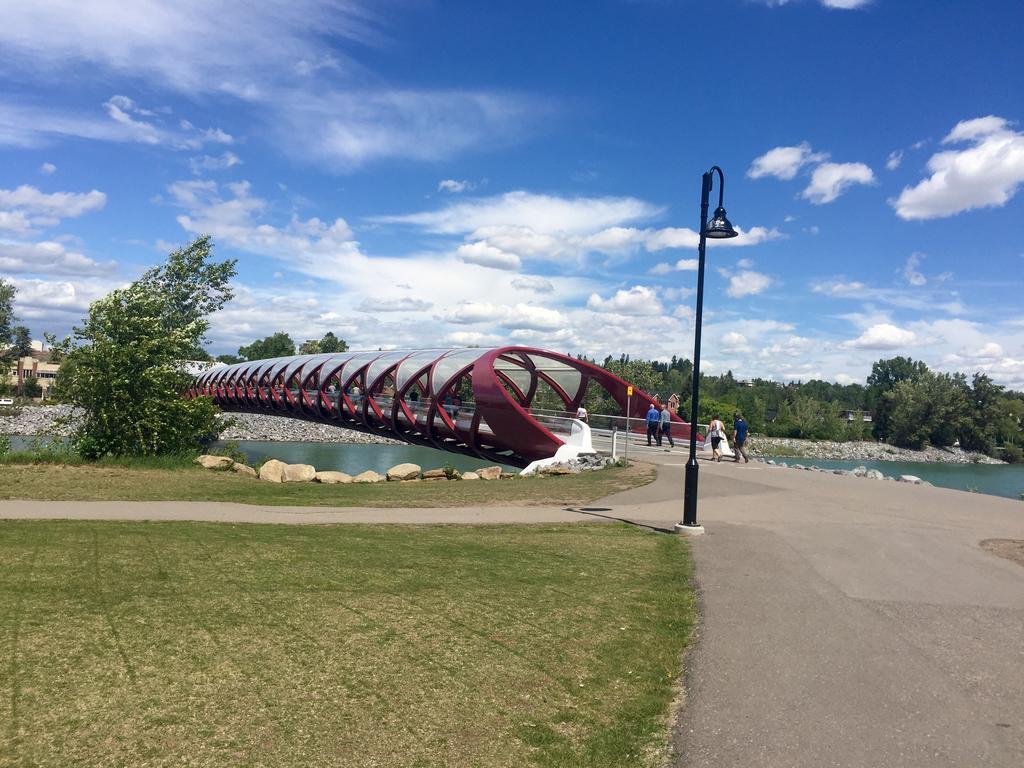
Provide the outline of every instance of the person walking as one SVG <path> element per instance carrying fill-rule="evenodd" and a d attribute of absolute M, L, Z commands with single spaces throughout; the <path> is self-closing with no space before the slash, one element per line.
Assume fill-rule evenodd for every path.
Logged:
<path fill-rule="evenodd" d="M 674 448 L 674 441 L 671 433 L 672 419 L 672 413 L 667 405 L 660 411 L 661 427 L 661 433 L 664 438 L 667 438 L 670 448 Z M 659 445 L 661 444 L 659 440 Z"/>
<path fill-rule="evenodd" d="M 720 419 L 720 415 L 715 413 L 709 425 L 708 436 L 710 438 L 712 447 L 712 460 L 720 463 L 721 459 L 720 445 L 725 435 L 725 428 L 724 424 Z"/>
<path fill-rule="evenodd" d="M 661 420 L 661 413 L 653 402 L 646 415 L 647 441 L 648 446 L 652 446 L 652 437 L 656 439 L 656 442 L 659 447 L 662 445 L 662 437 L 660 432 Z"/>
<path fill-rule="evenodd" d="M 577 409 L 576 418 L 584 423 L 588 423 L 588 418 L 589 418 L 587 409 L 581 404 Z"/>
<path fill-rule="evenodd" d="M 741 454 L 745 463 L 750 463 L 745 446 L 748 433 L 748 426 L 741 413 L 737 412 L 734 415 L 734 428 L 732 436 L 734 444 L 735 462 L 739 463 Z"/>

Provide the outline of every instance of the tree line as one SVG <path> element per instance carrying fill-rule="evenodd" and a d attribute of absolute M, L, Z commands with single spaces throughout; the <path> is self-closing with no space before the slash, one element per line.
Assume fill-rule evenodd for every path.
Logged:
<path fill-rule="evenodd" d="M 958 446 L 1020 463 L 1024 444 L 1024 394 L 994 383 L 988 375 L 978 371 L 971 376 L 934 372 L 923 362 L 900 356 L 876 361 L 865 383 L 842 384 L 820 380 L 800 381 L 785 384 L 763 379 L 737 380 L 731 371 L 721 375 L 701 375 L 698 421 L 706 424 L 715 413 L 727 421 L 735 412 L 742 412 L 753 432 L 770 436 L 844 441 L 874 439 L 909 448 Z M 690 414 L 692 362 L 674 357 L 670 362 L 636 360 L 624 355 L 618 358 L 606 357 L 599 365 L 665 402 L 672 393 L 680 395 L 681 413 Z M 594 413 L 618 413 L 618 406 L 609 396 L 590 388 L 583 404 Z"/>

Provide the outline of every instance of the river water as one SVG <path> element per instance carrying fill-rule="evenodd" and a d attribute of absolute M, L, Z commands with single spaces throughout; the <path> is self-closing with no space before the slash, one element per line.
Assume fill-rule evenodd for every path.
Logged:
<path fill-rule="evenodd" d="M 955 464 L 877 461 L 851 461 L 786 457 L 769 457 L 778 462 L 785 462 L 791 466 L 797 463 L 807 466 L 813 465 L 822 468 L 851 470 L 859 466 L 878 470 L 887 476 L 913 475 L 941 487 L 1018 499 L 1024 494 L 1024 465 Z"/>
<path fill-rule="evenodd" d="M 236 441 L 240 449 L 249 457 L 250 463 L 256 463 L 266 459 L 273 458 L 289 463 L 300 463 L 311 464 L 319 470 L 339 471 L 354 475 L 370 469 L 383 474 L 389 468 L 401 463 L 413 463 L 421 466 L 423 470 L 442 468 L 447 464 L 462 472 L 470 471 L 486 466 L 495 466 L 494 462 L 422 446 L 377 444 L 366 445 L 310 442 Z M 497 465 L 508 471 L 519 472 L 518 468 L 505 465 Z"/>
<path fill-rule="evenodd" d="M 408 462 L 420 465 L 424 470 L 443 467 L 448 464 L 461 471 L 470 471 L 493 463 L 476 458 L 413 445 L 369 445 L 308 442 L 236 441 L 240 449 L 248 456 L 251 464 L 272 457 L 290 463 L 308 463 L 320 470 L 342 471 L 354 475 L 369 469 L 382 473 L 396 464 Z M 776 461 L 832 469 L 853 469 L 858 466 L 877 469 L 886 475 L 897 477 L 902 474 L 915 475 L 937 486 L 1019 499 L 1024 491 L 1024 465 L 998 465 L 826 460 L 794 457 L 771 457 Z M 15 451 L 29 447 L 35 439 L 13 436 L 12 441 Z M 508 471 L 519 471 L 517 467 L 503 466 Z"/>

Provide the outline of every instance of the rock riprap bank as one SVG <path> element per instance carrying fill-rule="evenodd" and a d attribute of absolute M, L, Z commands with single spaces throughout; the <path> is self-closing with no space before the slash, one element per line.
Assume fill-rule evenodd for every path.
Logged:
<path fill-rule="evenodd" d="M 203 454 L 193 462 L 209 470 L 232 471 L 273 483 L 312 482 L 330 484 L 474 480 L 489 481 L 516 478 L 524 475 L 502 471 L 500 466 L 494 465 L 463 473 L 451 467 L 423 470 L 418 464 L 404 463 L 393 466 L 383 474 L 368 470 L 354 476 L 343 472 L 331 471 L 318 471 L 314 466 L 307 464 L 289 464 L 276 459 L 269 459 L 256 469 L 222 455 Z M 595 454 L 549 465 L 534 471 L 532 475 L 545 476 L 567 475 L 600 470 L 616 463 L 607 455 Z"/>
<path fill-rule="evenodd" d="M 857 461 L 879 461 L 969 464 L 1002 464 L 1005 463 L 981 453 L 962 450 L 958 448 L 943 448 L 929 447 L 919 451 L 897 447 L 883 443 L 871 442 L 851 442 L 817 441 L 786 438 L 775 438 L 752 435 L 747 446 L 751 455 L 759 457 L 785 457 L 811 459 Z"/>
<path fill-rule="evenodd" d="M 222 440 L 241 440 L 291 442 L 321 442 L 345 444 L 402 444 L 397 441 L 332 425 L 290 418 L 260 414 L 226 413 L 220 417 L 230 424 L 220 434 Z M 74 409 L 65 405 L 32 406 L 15 409 L 13 415 L 0 409 L 0 434 L 31 436 L 45 436 L 66 437 L 73 431 L 76 421 Z"/>
<path fill-rule="evenodd" d="M 902 474 L 898 476 L 889 476 L 876 469 L 869 469 L 864 466 L 857 467 L 851 470 L 822 468 L 814 465 L 807 466 L 800 463 L 790 463 L 768 459 L 758 458 L 754 460 L 776 467 L 832 474 L 842 476 L 848 476 L 868 479 L 894 481 L 918 485 L 932 486 L 933 484 L 913 475 Z"/>

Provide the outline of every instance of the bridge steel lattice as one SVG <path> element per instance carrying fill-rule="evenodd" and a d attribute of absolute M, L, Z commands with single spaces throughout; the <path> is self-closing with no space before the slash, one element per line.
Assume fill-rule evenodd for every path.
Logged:
<path fill-rule="evenodd" d="M 575 413 L 591 383 L 601 387 L 619 404 L 622 416 L 626 416 L 628 382 L 597 366 L 552 351 L 518 346 L 483 349 L 436 349 L 337 353 L 283 357 L 212 368 L 196 378 L 185 396 L 210 396 L 223 410 L 277 415 L 323 422 L 416 444 L 518 466 L 553 456 L 570 437 Z M 555 393 L 565 409 L 561 417 L 532 408 L 534 400 L 543 385 Z M 642 420 L 654 398 L 634 388 L 628 416 Z M 674 415 L 674 434 L 681 440 L 689 439 L 689 425 Z"/>

